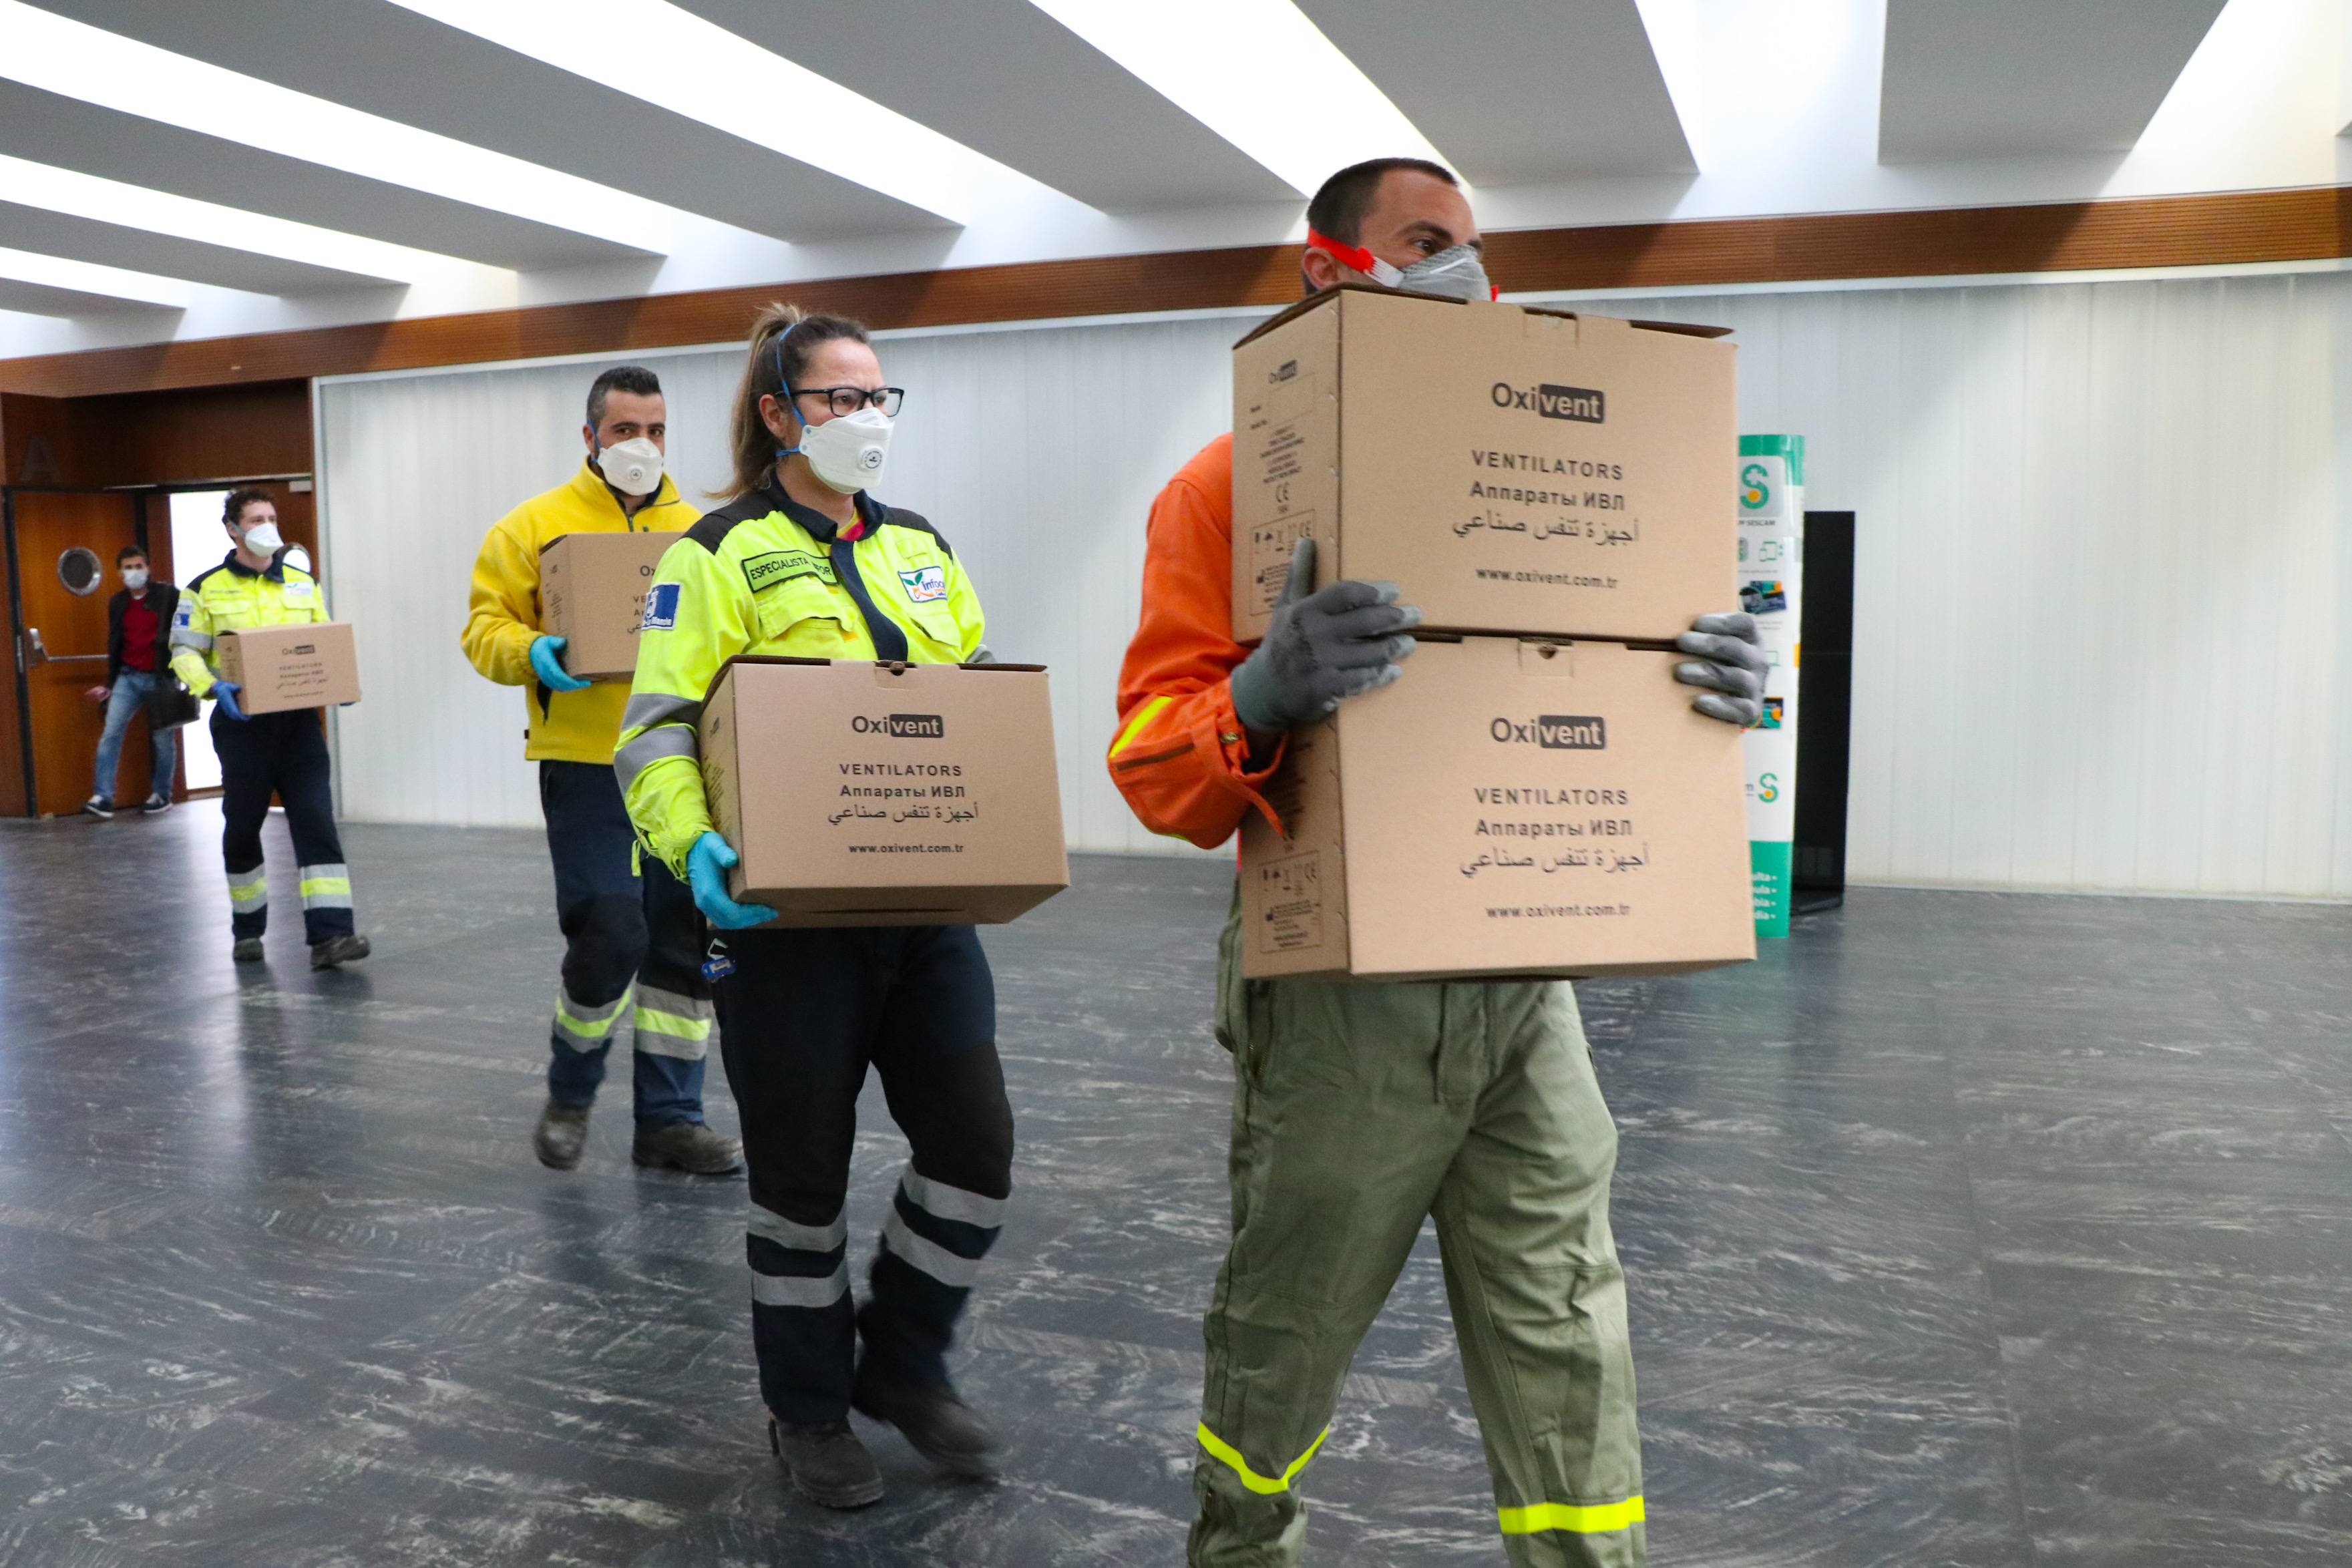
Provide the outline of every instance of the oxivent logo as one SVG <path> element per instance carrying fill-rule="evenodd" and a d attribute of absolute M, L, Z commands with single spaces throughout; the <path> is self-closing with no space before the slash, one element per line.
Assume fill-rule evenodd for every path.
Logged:
<path fill-rule="evenodd" d="M 1518 389 L 1499 381 L 1491 387 L 1489 395 L 1496 407 L 1528 409 L 1549 418 L 1599 424 L 1605 422 L 1605 394 L 1600 390 L 1548 384 Z"/>
<path fill-rule="evenodd" d="M 1543 715 L 1531 721 L 1516 721 L 1497 716 L 1490 724 L 1490 738 L 1500 743 L 1533 743 L 1548 749 L 1599 750 L 1607 748 L 1605 720 L 1599 716 Z"/>
<path fill-rule="evenodd" d="M 944 739 L 944 717 L 937 714 L 889 714 L 883 716 L 854 716 L 850 726 L 855 733 L 885 735 L 890 738 Z"/>

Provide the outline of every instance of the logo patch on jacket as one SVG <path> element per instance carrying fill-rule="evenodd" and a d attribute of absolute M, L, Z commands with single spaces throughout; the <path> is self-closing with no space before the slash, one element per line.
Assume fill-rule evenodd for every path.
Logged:
<path fill-rule="evenodd" d="M 313 596 L 313 585 L 309 583 L 289 583 L 284 585 L 283 597 L 287 603 L 310 603 Z"/>
<path fill-rule="evenodd" d="M 901 570 L 898 574 L 909 601 L 918 604 L 942 600 L 948 596 L 948 587 L 943 566 L 935 564 L 910 571 Z"/>
<path fill-rule="evenodd" d="M 653 585 L 647 594 L 640 631 L 675 628 L 682 585 L 676 583 L 660 583 Z"/>

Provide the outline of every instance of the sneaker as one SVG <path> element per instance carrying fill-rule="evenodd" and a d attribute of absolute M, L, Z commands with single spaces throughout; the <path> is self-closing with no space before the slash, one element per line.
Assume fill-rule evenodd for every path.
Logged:
<path fill-rule="evenodd" d="M 562 1107 L 551 1102 L 543 1109 L 531 1138 L 535 1154 L 543 1165 L 559 1170 L 570 1170 L 577 1166 L 584 1147 L 590 1112 L 590 1107 Z"/>
<path fill-rule="evenodd" d="M 986 1480 L 996 1475 L 992 1458 L 998 1447 L 995 1437 L 946 1382 L 934 1386 L 915 1383 L 867 1356 L 861 1358 L 856 1375 L 851 1407 L 871 1417 L 896 1426 L 916 1450 L 944 1470 L 967 1479 Z"/>
<path fill-rule="evenodd" d="M 141 810 L 142 815 L 150 816 L 160 815 L 171 809 L 173 803 L 168 797 L 159 795 L 153 795 L 142 804 Z"/>
<path fill-rule="evenodd" d="M 263 939 L 257 937 L 236 938 L 233 946 L 233 960 L 239 963 L 262 962 L 265 957 Z"/>
<path fill-rule="evenodd" d="M 650 1128 L 639 1127 L 634 1137 L 632 1155 L 634 1163 L 640 1167 L 658 1168 L 667 1166 L 697 1175 L 729 1175 L 742 1169 L 740 1142 L 723 1136 L 699 1122 L 676 1122 Z"/>
<path fill-rule="evenodd" d="M 94 795 L 80 806 L 80 812 L 101 820 L 111 820 L 114 815 L 114 806 L 110 797 L 100 795 Z"/>
<path fill-rule="evenodd" d="M 772 1419 L 769 1427 L 772 1451 L 781 1458 L 792 1487 L 812 1500 L 827 1508 L 845 1510 L 866 1507 L 881 1499 L 885 1484 L 871 1456 L 845 1421 L 806 1425 L 782 1425 Z"/>
<path fill-rule="evenodd" d="M 369 940 L 365 935 L 351 934 L 333 937 L 310 948 L 310 966 L 315 971 L 336 967 L 343 963 L 366 959 L 372 951 Z"/>

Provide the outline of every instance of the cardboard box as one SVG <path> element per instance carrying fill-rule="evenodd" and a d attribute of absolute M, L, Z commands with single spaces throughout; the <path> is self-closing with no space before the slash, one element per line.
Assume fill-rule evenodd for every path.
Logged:
<path fill-rule="evenodd" d="M 702 766 L 713 822 L 740 858 L 730 879 L 730 897 L 778 909 L 776 926 L 919 925 L 1007 922 L 1068 885 L 1047 680 L 1043 666 L 911 665 L 745 655 L 723 667 L 707 696 L 699 726 Z"/>
<path fill-rule="evenodd" d="M 1318 586 L 1345 577 L 1395 580 L 1432 629 L 1625 638 L 1670 638 L 1699 614 L 1732 607 L 1735 522 L 1721 478 L 1736 457 L 1734 351 L 1720 329 L 1642 322 L 1498 304 L 1450 301 L 1357 287 L 1322 292 L 1265 323 L 1234 350 L 1234 626 L 1237 641 L 1260 639 L 1299 537 L 1318 539 Z"/>
<path fill-rule="evenodd" d="M 353 632 L 350 623 L 324 622 L 246 627 L 217 634 L 213 651 L 219 678 L 238 684 L 237 706 L 250 715 L 355 702 L 361 696 Z"/>
<path fill-rule="evenodd" d="M 561 658 L 566 670 L 576 678 L 594 681 L 628 681 L 634 677 L 639 627 L 643 618 L 644 601 L 661 556 L 683 532 L 663 531 L 574 533 L 560 537 L 541 548 L 540 558 L 540 626 L 542 633 L 569 639 Z"/>
<path fill-rule="evenodd" d="M 1751 960 L 1755 953 L 1738 730 L 1690 710 L 1691 689 L 1671 680 L 1672 654 L 1611 644 L 1474 637 L 1423 641 L 1397 683 L 1346 702 L 1330 720 L 1295 731 L 1268 796 L 1285 824 L 1279 835 L 1253 811 L 1242 828 L 1243 970 L 1245 976 L 1401 980 L 1515 975 L 1571 976 L 1672 973 Z"/>

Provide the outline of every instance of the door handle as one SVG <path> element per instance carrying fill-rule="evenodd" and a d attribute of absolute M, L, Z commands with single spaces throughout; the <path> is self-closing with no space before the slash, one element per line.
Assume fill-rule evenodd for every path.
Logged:
<path fill-rule="evenodd" d="M 25 634 L 24 643 L 20 650 L 20 667 L 28 670 L 48 661 L 50 656 L 42 642 L 39 629 L 36 626 L 28 626 Z"/>

